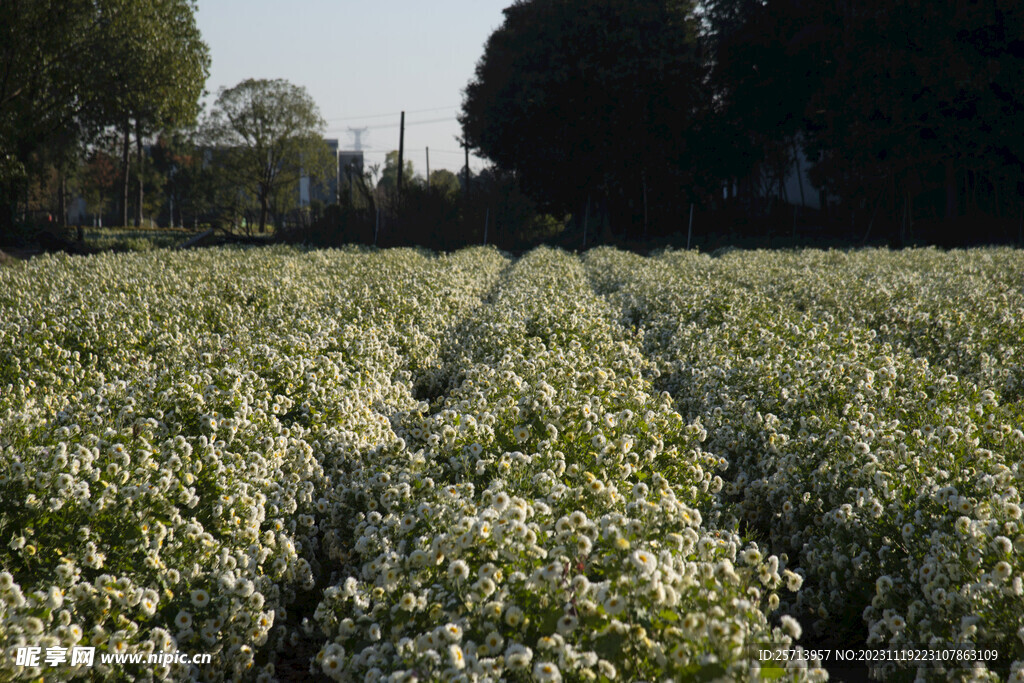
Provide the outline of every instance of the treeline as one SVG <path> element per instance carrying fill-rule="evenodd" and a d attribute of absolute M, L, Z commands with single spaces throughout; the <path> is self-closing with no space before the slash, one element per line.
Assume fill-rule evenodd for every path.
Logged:
<path fill-rule="evenodd" d="M 286 222 L 278 234 L 283 240 L 329 246 L 357 243 L 382 247 L 415 245 L 437 250 L 453 250 L 475 244 L 490 244 L 506 250 L 525 250 L 541 242 L 555 240 L 563 236 L 569 216 L 553 216 L 542 211 L 537 202 L 522 191 L 515 176 L 495 168 L 484 169 L 478 173 L 454 173 L 445 169 L 433 170 L 427 178 L 416 173 L 412 163 L 406 159 L 403 165 L 403 184 L 398 190 L 398 151 L 387 153 L 383 167 L 371 166 L 362 174 L 343 176 L 338 188 L 338 201 L 334 204 L 312 202 L 307 211 L 294 214 L 299 219 Z"/>
<path fill-rule="evenodd" d="M 1016 133 L 1024 106 L 1024 5 L 1008 0 L 892 3 L 881 0 L 711 0 L 701 3 L 671 0 L 521 0 L 505 10 L 505 22 L 491 35 L 464 100 L 461 120 L 470 146 L 516 178 L 543 207 L 599 221 L 623 239 L 642 240 L 687 230 L 689 213 L 695 206 L 703 230 L 740 235 L 787 234 L 799 225 L 805 235 L 860 240 L 955 242 L 1019 240 L 1024 207 L 1024 137 Z"/>
<path fill-rule="evenodd" d="M 83 194 L 92 194 L 99 204 L 113 203 L 120 225 L 140 224 L 146 207 L 146 183 L 153 184 L 153 169 L 146 169 L 146 162 L 171 163 L 146 150 L 148 143 L 194 124 L 210 63 L 209 52 L 195 24 L 195 0 L 6 0 L 0 4 L 0 204 L 0 239 L 10 240 L 15 226 L 51 221 L 61 225 L 66 219 L 72 179 Z M 166 154 L 174 153 L 170 145 L 165 145 Z"/>
<path fill-rule="evenodd" d="M 1024 98 L 1024 5 L 1006 0 L 890 3 L 879 0 L 518 0 L 504 11 L 504 22 L 489 38 L 465 94 L 460 117 L 465 144 L 494 165 L 478 177 L 435 171 L 428 182 L 407 169 L 399 191 L 397 156 L 351 177 L 322 144 L 323 120 L 307 92 L 284 81 L 248 80 L 220 92 L 207 117 L 197 126 L 200 98 L 210 58 L 195 23 L 194 0 L 9 0 L 0 7 L 0 242 L 9 241 L 15 226 L 65 222 L 71 195 L 85 199 L 91 217 L 122 225 L 154 220 L 162 225 L 208 226 L 316 243 L 416 244 L 445 249 L 485 241 L 516 250 L 545 239 L 573 249 L 611 241 L 641 246 L 670 242 L 712 247 L 732 243 L 867 242 L 955 244 L 1024 241 L 1024 138 L 1017 131 Z M 300 200 L 302 178 L 323 189 Z"/>

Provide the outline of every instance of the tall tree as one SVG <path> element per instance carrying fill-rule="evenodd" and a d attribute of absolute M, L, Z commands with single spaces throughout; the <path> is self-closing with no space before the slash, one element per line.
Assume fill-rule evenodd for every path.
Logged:
<path fill-rule="evenodd" d="M 504 22 L 489 38 L 473 79 L 466 88 L 460 120 L 467 143 L 502 169 L 513 172 L 526 191 L 552 209 L 582 212 L 588 195 L 600 196 L 622 217 L 636 219 L 647 196 L 669 212 L 682 187 L 692 189 L 699 175 L 690 155 L 698 112 L 710 105 L 710 97 L 703 85 L 705 73 L 698 51 L 693 3 L 665 0 L 521 0 L 504 11 Z"/>
<path fill-rule="evenodd" d="M 1024 8 L 1019 3 L 1000 0 L 988 3 L 960 2 L 895 4 L 872 0 L 852 5 L 839 5 L 829 14 L 819 9 L 815 22 L 827 28 L 821 36 L 832 55 L 821 87 L 814 93 L 808 112 L 811 139 L 824 158 L 818 169 L 821 179 L 849 196 L 877 196 L 897 223 L 902 212 L 909 212 L 914 197 L 929 185 L 944 190 L 944 205 L 933 207 L 948 219 L 962 213 L 959 205 L 961 180 L 983 173 L 991 179 L 1013 180 L 1004 187 L 1004 196 L 1014 193 L 1024 167 L 1024 146 L 1012 132 L 1024 103 L 1019 83 L 1024 76 Z M 824 53 L 818 44 L 808 48 Z"/>
<path fill-rule="evenodd" d="M 101 20 L 105 36 L 104 64 L 111 86 L 108 91 L 102 116 L 122 132 L 122 220 L 128 224 L 130 139 L 133 132 L 136 140 L 137 177 L 136 226 L 142 221 L 144 138 L 163 129 L 185 126 L 194 122 L 199 111 L 199 101 L 210 66 L 209 50 L 201 38 L 194 16 L 195 0 L 103 0 Z"/>
<path fill-rule="evenodd" d="M 0 6 L 0 237 L 13 223 L 17 204 L 27 189 L 34 159 L 43 148 L 48 148 L 47 158 L 67 159 L 67 151 L 78 144 L 78 119 L 83 111 L 95 105 L 97 97 L 95 61 L 98 31 L 96 3 L 89 0 L 5 0 Z"/>
<path fill-rule="evenodd" d="M 323 178 L 331 169 L 331 156 L 321 134 L 324 122 L 314 101 L 303 87 L 294 85 L 285 80 L 248 79 L 229 89 L 221 89 L 205 126 L 207 141 L 219 148 L 225 171 L 235 183 L 246 189 L 259 204 L 259 230 L 264 232 L 271 202 L 280 186 L 297 183 L 304 174 L 312 178 Z"/>
<path fill-rule="evenodd" d="M 457 197 L 461 189 L 460 179 L 452 171 L 445 169 L 438 169 L 430 173 L 429 189 L 447 198 L 453 198 Z"/>
<path fill-rule="evenodd" d="M 115 194 L 118 181 L 118 165 L 116 145 L 116 140 L 109 136 L 99 140 L 94 146 L 80 171 L 80 188 L 83 196 L 94 214 L 98 214 L 101 220 L 107 214 L 109 205 Z"/>
<path fill-rule="evenodd" d="M 893 3 L 882 0 L 807 2 L 803 0 L 709 0 L 707 15 L 713 49 L 718 122 L 731 127 L 733 138 L 748 146 L 747 159 L 765 156 L 789 134 L 798 133 L 814 163 L 810 174 L 816 185 L 839 197 L 849 212 L 871 225 L 877 215 L 892 226 L 907 225 L 918 197 L 930 203 L 929 214 L 952 219 L 963 212 L 964 184 L 972 184 L 973 209 L 977 211 L 977 187 L 985 189 L 990 213 L 998 214 L 1024 178 L 1024 146 L 1012 132 L 1024 102 L 1019 84 L 1024 76 L 1024 5 L 1007 0 L 979 3 L 962 0 L 939 3 Z"/>
<path fill-rule="evenodd" d="M 714 90 L 714 105 L 704 123 L 712 146 L 703 157 L 723 179 L 773 178 L 777 182 L 788 174 L 793 160 L 794 143 L 803 131 L 808 102 L 821 83 L 821 60 L 817 54 L 809 54 L 806 43 L 819 37 L 824 29 L 820 25 L 803 17 L 777 12 L 773 3 L 756 0 L 707 0 L 704 4 L 704 55 L 709 68 L 711 86 Z"/>
<path fill-rule="evenodd" d="M 123 155 L 127 155 L 127 135 L 133 128 L 138 140 L 160 128 L 194 119 L 209 66 L 208 50 L 202 42 L 194 20 L 194 0 L 6 0 L 0 4 L 0 226 L 0 231 L 13 223 L 16 202 L 26 186 L 33 158 L 49 158 L 61 174 L 96 132 L 112 125 L 126 134 Z"/>

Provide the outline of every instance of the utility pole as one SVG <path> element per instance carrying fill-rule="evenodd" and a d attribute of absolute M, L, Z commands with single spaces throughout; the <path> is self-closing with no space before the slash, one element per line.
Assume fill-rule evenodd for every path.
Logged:
<path fill-rule="evenodd" d="M 401 194 L 403 181 L 404 147 L 404 130 L 405 112 L 401 111 L 400 130 L 400 139 L 398 160 L 397 190 L 400 198 Z"/>
<path fill-rule="evenodd" d="M 426 147 L 426 171 L 427 185 L 429 190 L 431 184 L 430 181 L 430 176 L 429 153 L 429 147 Z"/>
<path fill-rule="evenodd" d="M 483 245 L 486 246 L 487 244 L 488 231 L 489 217 L 489 207 L 487 207 L 485 215 L 485 222 L 483 238 Z"/>

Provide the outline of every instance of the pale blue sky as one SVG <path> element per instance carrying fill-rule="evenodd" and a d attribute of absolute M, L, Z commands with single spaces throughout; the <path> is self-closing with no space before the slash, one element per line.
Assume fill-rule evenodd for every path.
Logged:
<path fill-rule="evenodd" d="M 326 136 L 338 138 L 343 149 L 350 148 L 352 139 L 347 127 L 371 127 L 363 137 L 367 164 L 382 163 L 385 152 L 399 147 L 399 111 L 406 110 L 405 158 L 413 161 L 417 174 L 425 171 L 425 148 L 430 146 L 430 168 L 462 169 L 464 158 L 455 139 L 461 131 L 455 118 L 462 100 L 462 91 L 473 75 L 487 37 L 503 22 L 502 10 L 514 0 L 380 0 L 365 2 L 342 0 L 198 0 L 197 22 L 213 58 L 207 87 L 210 103 L 221 86 L 230 87 L 247 78 L 283 78 L 308 90 L 327 122 Z M 477 172 L 485 163 L 471 156 L 470 167 Z"/>

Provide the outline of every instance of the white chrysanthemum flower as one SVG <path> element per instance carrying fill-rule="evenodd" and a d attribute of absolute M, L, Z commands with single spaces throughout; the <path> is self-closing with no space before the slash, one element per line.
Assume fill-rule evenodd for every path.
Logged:
<path fill-rule="evenodd" d="M 451 642 L 456 643 L 461 641 L 463 633 L 461 627 L 453 623 L 449 623 L 442 628 L 443 635 Z"/>
<path fill-rule="evenodd" d="M 557 624 L 557 628 L 560 634 L 567 634 L 575 630 L 578 624 L 578 618 L 572 615 L 566 614 L 559 618 Z"/>
<path fill-rule="evenodd" d="M 175 619 L 175 624 L 180 630 L 184 630 L 190 628 L 192 624 L 192 615 L 188 612 L 183 610 L 178 613 Z"/>
<path fill-rule="evenodd" d="M 506 608 L 504 618 L 506 624 L 513 628 L 518 628 L 523 622 L 525 616 L 522 609 L 514 605 L 513 605 Z"/>
<path fill-rule="evenodd" d="M 610 595 L 605 600 L 603 604 L 606 613 L 611 616 L 615 616 L 623 612 L 627 602 L 621 597 L 617 595 Z"/>
<path fill-rule="evenodd" d="M 484 643 L 491 652 L 500 652 L 502 647 L 504 646 L 504 638 L 498 633 L 493 631 L 484 638 Z"/>
<path fill-rule="evenodd" d="M 657 558 L 651 553 L 644 550 L 636 550 L 631 554 L 630 559 L 632 565 L 644 576 L 648 576 L 656 570 L 657 566 Z"/>
<path fill-rule="evenodd" d="M 761 562 L 763 555 L 757 548 L 747 548 L 741 555 L 745 564 L 752 566 L 754 566 Z"/>
<path fill-rule="evenodd" d="M 190 595 L 191 603 L 198 608 L 205 608 L 210 602 L 210 595 L 206 590 L 202 589 L 191 590 Z"/>
<path fill-rule="evenodd" d="M 462 581 L 468 578 L 470 573 L 469 568 L 466 562 L 460 559 L 450 562 L 448 569 L 448 575 L 450 579 Z"/>
<path fill-rule="evenodd" d="M 1003 554 L 1010 554 L 1013 550 L 1013 543 L 1007 536 L 998 536 L 993 539 L 993 545 L 997 551 Z"/>
<path fill-rule="evenodd" d="M 906 625 L 905 619 L 900 614 L 893 613 L 885 620 L 886 624 L 893 633 L 897 633 L 904 629 Z"/>
<path fill-rule="evenodd" d="M 321 661 L 321 668 L 327 676 L 337 677 L 341 675 L 343 664 L 342 657 L 332 652 L 331 654 L 324 656 Z"/>
<path fill-rule="evenodd" d="M 555 663 L 547 662 L 539 662 L 534 665 L 533 674 L 535 680 L 545 683 L 559 683 L 562 679 L 560 671 Z"/>
<path fill-rule="evenodd" d="M 461 647 L 455 643 L 448 646 L 449 664 L 457 670 L 461 670 L 465 668 L 466 664 L 465 656 Z"/>
<path fill-rule="evenodd" d="M 533 656 L 533 652 L 530 648 L 518 643 L 510 644 L 505 653 L 505 660 L 508 667 L 513 670 L 522 670 L 528 668 Z"/>
<path fill-rule="evenodd" d="M 783 615 L 780 619 L 780 625 L 786 634 L 795 640 L 799 640 L 802 634 L 802 627 L 796 619 L 789 615 Z"/>

